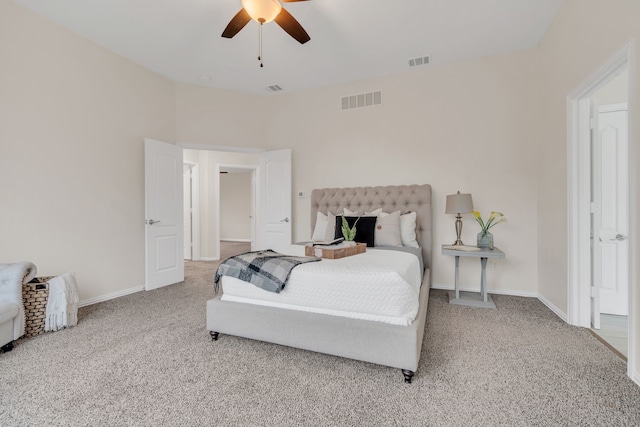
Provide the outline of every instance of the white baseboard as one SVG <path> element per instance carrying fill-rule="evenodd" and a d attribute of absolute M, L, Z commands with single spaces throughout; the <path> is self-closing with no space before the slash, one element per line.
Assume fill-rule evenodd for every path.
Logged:
<path fill-rule="evenodd" d="M 497 294 L 515 296 L 533 298 L 537 298 L 538 294 L 534 292 L 529 291 L 509 290 L 495 290 L 489 289 L 488 292 L 490 294 Z M 453 290 L 456 288 L 452 285 L 448 285 L 432 283 L 431 287 L 432 289 Z M 460 287 L 460 291 L 471 292 L 479 292 L 479 285 L 471 286 L 464 286 L 464 285 Z"/>
<path fill-rule="evenodd" d="M 221 242 L 223 241 L 234 242 L 247 243 L 251 243 L 251 240 L 249 239 L 242 239 L 224 238 L 220 238 Z"/>
<path fill-rule="evenodd" d="M 79 301 L 78 307 L 82 307 L 106 301 L 145 290 L 145 286 L 143 285 L 115 292 L 83 300 Z"/>
<path fill-rule="evenodd" d="M 563 312 L 542 295 L 538 295 L 538 299 L 566 323 L 569 324 L 567 314 Z"/>
<path fill-rule="evenodd" d="M 631 378 L 639 387 L 640 385 L 640 373 L 636 371 L 634 371 L 632 376 Z"/>
<path fill-rule="evenodd" d="M 536 298 L 546 306 L 566 323 L 568 323 L 568 316 L 543 296 L 535 292 L 530 291 L 510 290 L 493 290 L 489 289 L 488 294 L 498 294 L 523 297 Z M 431 287 L 432 289 L 455 290 L 454 286 L 433 283 Z M 478 285 L 474 286 L 461 286 L 459 290 L 469 292 L 478 292 L 479 290 Z"/>

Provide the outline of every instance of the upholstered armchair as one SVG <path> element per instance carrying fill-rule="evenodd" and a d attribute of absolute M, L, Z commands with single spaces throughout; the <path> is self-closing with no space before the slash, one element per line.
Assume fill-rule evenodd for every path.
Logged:
<path fill-rule="evenodd" d="M 37 270 L 33 263 L 23 262 L 22 263 L 4 264 L 0 264 L 0 346 L 3 351 L 9 351 L 13 349 L 13 341 L 24 335 L 25 321 L 25 317 L 22 293 L 22 285 L 35 277 Z"/>

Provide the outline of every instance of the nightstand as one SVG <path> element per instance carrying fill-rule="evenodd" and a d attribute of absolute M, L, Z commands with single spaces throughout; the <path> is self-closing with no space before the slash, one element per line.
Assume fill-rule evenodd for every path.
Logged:
<path fill-rule="evenodd" d="M 484 248 L 472 251 L 467 251 L 451 249 L 445 249 L 450 245 L 442 245 L 442 255 L 455 256 L 455 290 L 449 292 L 449 303 L 453 304 L 477 307 L 490 308 L 496 308 L 492 298 L 487 294 L 486 277 L 486 266 L 489 258 L 498 259 L 505 258 L 505 253 L 496 247 L 492 250 Z M 480 293 L 461 291 L 459 289 L 459 261 L 460 257 L 470 257 L 479 258 L 481 262 L 481 272 Z"/>

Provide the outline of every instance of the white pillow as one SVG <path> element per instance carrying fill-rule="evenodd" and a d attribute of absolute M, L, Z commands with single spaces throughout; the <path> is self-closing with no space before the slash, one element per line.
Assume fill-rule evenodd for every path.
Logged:
<path fill-rule="evenodd" d="M 415 230 L 416 226 L 416 220 L 417 216 L 416 212 L 411 212 L 400 216 L 400 224 L 402 245 L 405 246 L 418 248 L 420 247 L 416 239 L 416 234 Z"/>
<path fill-rule="evenodd" d="M 324 241 L 330 241 L 334 240 L 335 236 L 336 222 L 336 216 L 328 211 L 327 216 L 327 224 L 324 239 Z"/>
<path fill-rule="evenodd" d="M 336 217 L 331 213 L 324 214 L 318 211 L 317 213 L 316 222 L 312 235 L 311 240 L 315 242 L 320 241 L 331 241 L 334 239 L 335 231 L 335 227 Z"/>
<path fill-rule="evenodd" d="M 328 216 L 318 211 L 314 230 L 312 234 L 311 241 L 325 241 L 325 235 L 328 223 Z"/>
<path fill-rule="evenodd" d="M 375 246 L 402 246 L 400 219 L 401 217 L 399 210 L 390 214 L 388 213 L 381 212 L 377 217 L 375 229 Z"/>

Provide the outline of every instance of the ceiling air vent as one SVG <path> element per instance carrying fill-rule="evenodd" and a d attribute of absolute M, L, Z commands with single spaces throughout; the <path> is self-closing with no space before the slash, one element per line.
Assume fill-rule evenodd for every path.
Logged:
<path fill-rule="evenodd" d="M 410 59 L 409 60 L 409 66 L 411 67 L 425 65 L 429 64 L 430 60 L 430 56 L 425 56 L 421 57 L 418 57 Z"/>
<path fill-rule="evenodd" d="M 343 97 L 341 99 L 341 109 L 344 110 L 373 106 L 381 104 L 381 91 L 360 94 Z"/>
<path fill-rule="evenodd" d="M 278 85 L 271 85 L 266 88 L 266 89 L 271 92 L 276 92 L 284 90 Z"/>

